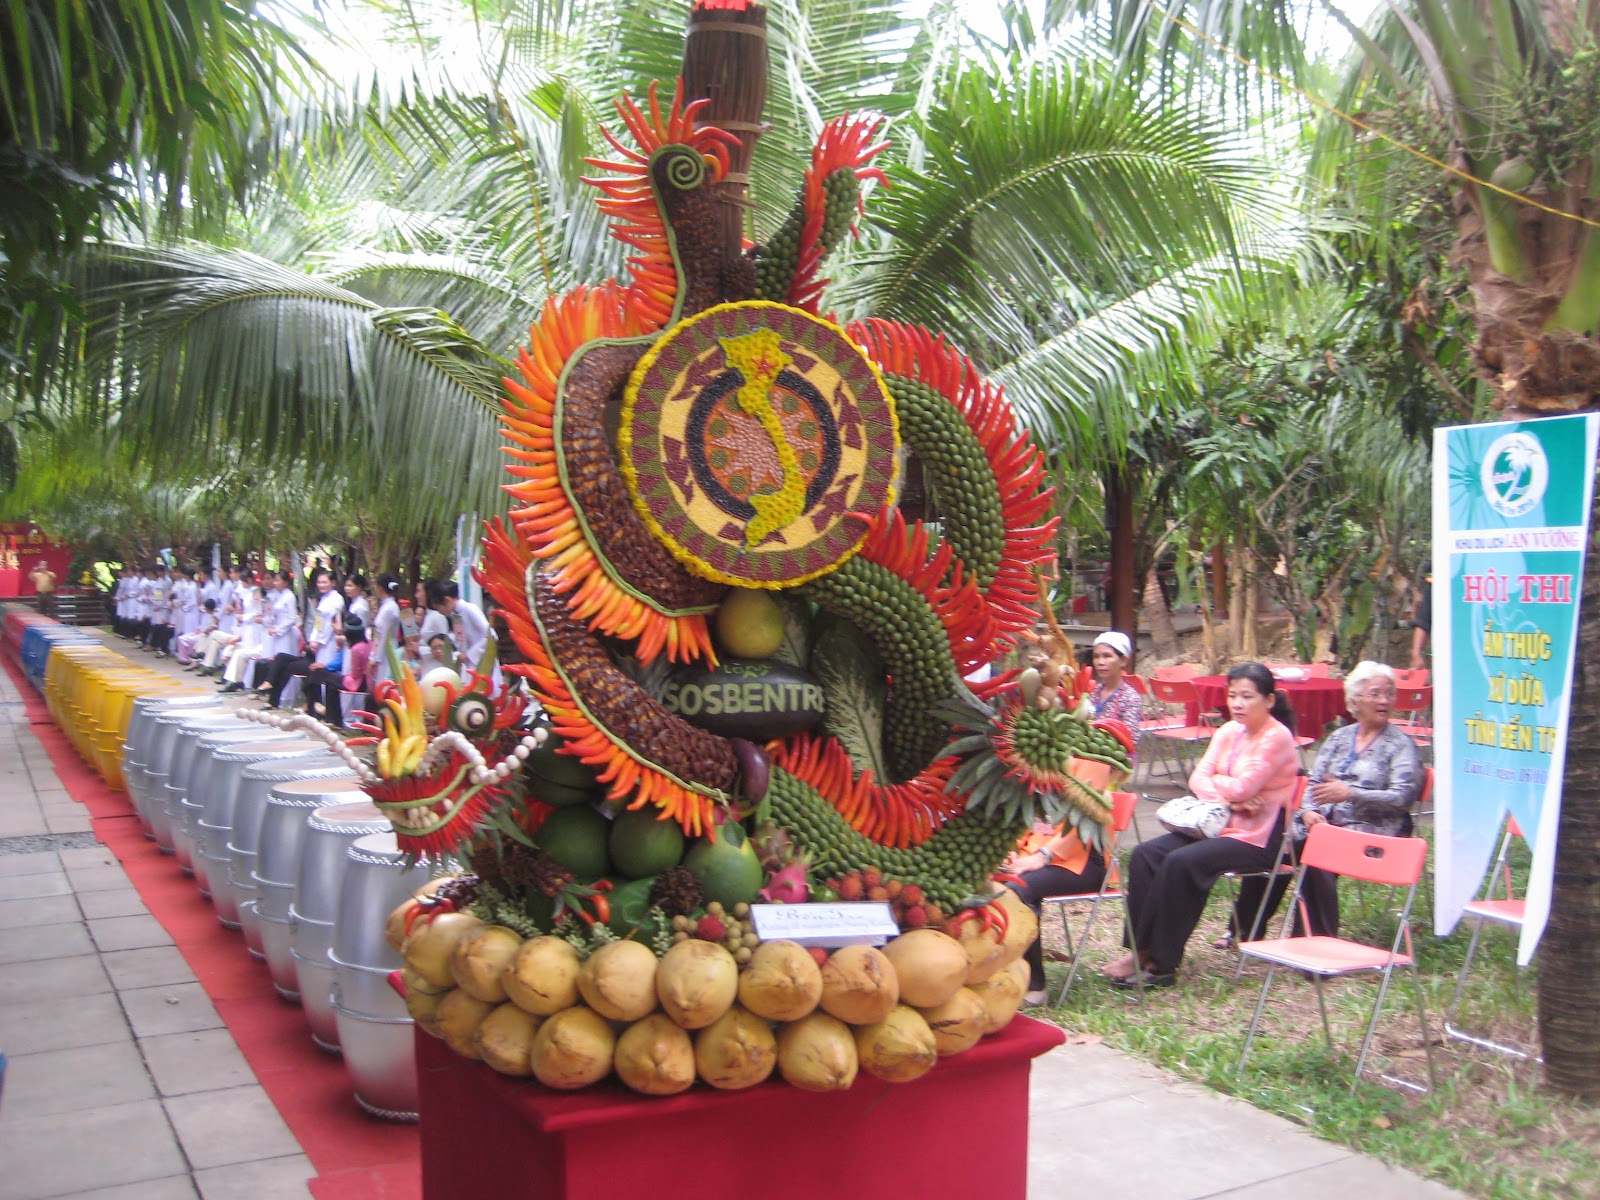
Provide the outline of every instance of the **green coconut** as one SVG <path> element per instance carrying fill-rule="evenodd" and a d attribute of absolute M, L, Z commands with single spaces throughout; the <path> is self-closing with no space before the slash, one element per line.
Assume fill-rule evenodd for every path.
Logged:
<path fill-rule="evenodd" d="M 576 757 L 558 752 L 563 740 L 551 732 L 544 745 L 533 751 L 524 764 L 524 771 L 539 780 L 586 792 L 594 792 L 600 787 L 595 770 Z"/>
<path fill-rule="evenodd" d="M 538 846 L 556 862 L 570 870 L 581 881 L 590 882 L 606 874 L 609 868 L 607 845 L 609 822 L 596 810 L 587 806 L 562 808 L 549 816 L 541 827 L 535 839 Z"/>
<path fill-rule="evenodd" d="M 718 828 L 711 837 L 696 842 L 684 859 L 683 864 L 700 884 L 706 900 L 721 902 L 727 909 L 739 903 L 756 903 L 764 876 L 759 860 L 741 825 L 735 821 L 728 821 Z"/>
<path fill-rule="evenodd" d="M 566 784 L 554 782 L 529 774 L 527 781 L 529 794 L 534 798 L 553 807 L 562 808 L 593 804 L 601 795 L 600 791 L 571 786 Z"/>
<path fill-rule="evenodd" d="M 677 865 L 684 855 L 685 838 L 678 822 L 670 818 L 663 820 L 656 819 L 661 810 L 652 804 L 636 810 L 624 811 L 612 823 L 609 838 L 610 859 L 619 873 L 631 879 L 640 879 L 658 874 Z"/>

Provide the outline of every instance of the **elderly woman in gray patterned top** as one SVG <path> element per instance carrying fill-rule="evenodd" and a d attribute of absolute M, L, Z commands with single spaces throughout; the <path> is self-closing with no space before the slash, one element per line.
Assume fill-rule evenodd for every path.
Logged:
<path fill-rule="evenodd" d="M 1325 821 L 1336 826 L 1387 836 L 1407 836 L 1412 828 L 1409 810 L 1420 794 L 1425 772 L 1413 740 L 1388 723 L 1396 694 L 1396 679 L 1391 667 L 1363 660 L 1344 679 L 1347 707 L 1356 720 L 1327 736 L 1315 760 L 1302 808 L 1295 815 L 1292 837 L 1302 843 L 1312 827 Z M 1334 936 L 1338 927 L 1337 877 L 1313 868 L 1308 871 L 1302 891 L 1312 934 Z M 1235 931 L 1247 925 L 1256 913 L 1267 880 L 1254 878 L 1243 881 L 1232 924 Z M 1287 880 L 1275 880 L 1256 928 L 1259 937 L 1281 901 Z M 1295 933 L 1301 933 L 1299 913 L 1295 915 Z"/>

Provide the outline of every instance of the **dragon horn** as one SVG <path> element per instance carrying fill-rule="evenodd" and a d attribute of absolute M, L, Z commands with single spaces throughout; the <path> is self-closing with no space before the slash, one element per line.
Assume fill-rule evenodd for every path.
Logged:
<path fill-rule="evenodd" d="M 497 659 L 498 644 L 496 637 L 492 633 L 488 636 L 484 651 L 476 668 L 476 673 L 487 679 L 491 675 Z"/>

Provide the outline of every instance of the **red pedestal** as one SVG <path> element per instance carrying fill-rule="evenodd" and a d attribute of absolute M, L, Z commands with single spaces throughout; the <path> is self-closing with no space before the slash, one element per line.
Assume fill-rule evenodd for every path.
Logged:
<path fill-rule="evenodd" d="M 1065 1041 L 1061 1029 L 1019 1016 L 1002 1032 L 908 1084 L 889 1085 L 862 1073 L 848 1093 L 811 1093 L 777 1082 L 737 1092 L 719 1092 L 701 1085 L 671 1099 L 640 1097 L 613 1081 L 575 1093 L 554 1092 L 532 1081 L 512 1080 L 458 1056 L 439 1040 L 417 1031 L 424 1200 L 594 1200 L 601 1197 L 649 1196 L 652 1200 L 720 1200 L 758 1196 L 765 1200 L 811 1200 L 834 1191 L 863 1196 L 977 1196 L 989 1200 L 1023 1199 L 1026 1192 L 1030 1060 Z"/>

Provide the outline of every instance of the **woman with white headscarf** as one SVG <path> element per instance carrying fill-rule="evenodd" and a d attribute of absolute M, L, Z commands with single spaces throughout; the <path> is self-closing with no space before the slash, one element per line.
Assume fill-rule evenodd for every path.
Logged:
<path fill-rule="evenodd" d="M 1124 678 L 1131 657 L 1132 645 L 1128 634 L 1112 630 L 1099 635 L 1093 643 L 1091 664 L 1095 682 L 1088 697 L 1095 719 L 1115 719 L 1121 721 L 1136 736 L 1142 720 L 1144 699 Z"/>

